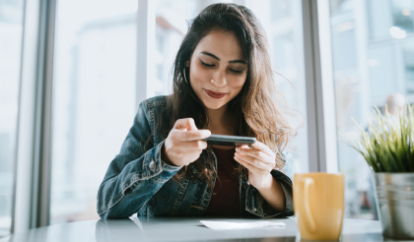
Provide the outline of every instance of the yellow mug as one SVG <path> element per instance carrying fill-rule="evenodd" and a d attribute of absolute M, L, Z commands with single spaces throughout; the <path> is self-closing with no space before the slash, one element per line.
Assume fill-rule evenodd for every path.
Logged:
<path fill-rule="evenodd" d="M 293 195 L 295 214 L 301 236 L 301 238 L 311 240 L 338 240 L 341 234 L 344 211 L 344 175 L 342 174 L 314 173 L 307 173 L 303 174 L 294 174 L 294 182 Z"/>

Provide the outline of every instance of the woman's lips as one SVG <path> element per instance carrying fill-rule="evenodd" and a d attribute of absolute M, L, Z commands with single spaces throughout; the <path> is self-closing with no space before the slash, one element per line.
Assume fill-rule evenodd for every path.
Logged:
<path fill-rule="evenodd" d="M 224 97 L 227 93 L 224 93 L 214 92 L 210 90 L 204 89 L 205 91 L 210 97 L 219 99 L 220 98 Z"/>

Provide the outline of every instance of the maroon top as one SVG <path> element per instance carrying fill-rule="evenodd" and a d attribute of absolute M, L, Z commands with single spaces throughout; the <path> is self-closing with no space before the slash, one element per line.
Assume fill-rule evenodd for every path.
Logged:
<path fill-rule="evenodd" d="M 215 182 L 214 191 L 212 196 L 208 207 L 205 214 L 206 216 L 225 217 L 240 217 L 239 190 L 239 184 L 235 168 L 236 162 L 234 158 L 235 149 L 224 150 L 222 149 L 212 148 L 215 154 L 217 159 L 217 163 L 218 177 Z"/>

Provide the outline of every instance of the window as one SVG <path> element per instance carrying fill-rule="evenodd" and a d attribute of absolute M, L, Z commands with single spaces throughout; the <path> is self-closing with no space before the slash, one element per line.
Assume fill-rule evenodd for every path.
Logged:
<path fill-rule="evenodd" d="M 292 124 L 299 129 L 298 134 L 294 139 L 287 151 L 288 161 L 292 160 L 293 164 L 286 164 L 286 171 L 291 177 L 294 172 L 302 173 L 309 171 L 308 159 L 307 134 L 305 123 L 306 111 L 304 60 L 302 33 L 301 0 L 255 0 L 248 2 L 247 6 L 252 10 L 263 26 L 269 42 L 271 51 L 271 58 L 275 75 L 276 84 L 279 90 L 285 95 L 288 105 L 296 111 L 291 119 Z"/>
<path fill-rule="evenodd" d="M 346 216 L 354 218 L 378 219 L 374 198 L 373 183 L 370 171 L 364 159 L 350 145 L 349 139 L 359 134 L 352 119 L 366 127 L 374 105 L 382 110 L 387 100 L 403 95 L 406 103 L 413 103 L 414 99 L 413 87 L 414 59 L 414 41 L 413 28 L 414 2 L 410 0 L 370 0 L 366 1 L 344 0 L 330 0 L 333 67 L 335 91 L 337 128 L 339 134 L 338 149 L 339 171 L 345 173 L 346 181 Z"/>
<path fill-rule="evenodd" d="M 19 0 L 11 0 L 7 1 L 0 1 L 0 34 L 0 71 L 0 141 L 0 232 L 0 237 L 9 234 L 11 224 L 12 204 L 14 165 L 14 153 L 16 141 L 16 131 L 18 107 L 18 95 L 20 67 L 23 15 L 23 1 Z"/>
<path fill-rule="evenodd" d="M 80 1 L 66 0 L 59 0 L 57 7 L 56 32 L 54 70 L 54 78 L 52 156 L 51 209 L 51 223 L 98 218 L 96 211 L 96 197 L 99 186 L 110 162 L 119 151 L 121 145 L 132 124 L 135 113 L 136 67 L 136 21 L 138 1 L 134 0 L 98 0 L 84 0 Z"/>
<path fill-rule="evenodd" d="M 166 95 L 172 93 L 172 70 L 176 55 L 180 45 L 187 31 L 190 21 L 195 17 L 197 13 L 195 8 L 205 1 L 179 0 L 158 0 L 156 6 L 156 48 L 154 56 L 155 59 L 156 81 L 149 83 L 150 85 L 149 89 L 154 91 L 149 95 Z"/>

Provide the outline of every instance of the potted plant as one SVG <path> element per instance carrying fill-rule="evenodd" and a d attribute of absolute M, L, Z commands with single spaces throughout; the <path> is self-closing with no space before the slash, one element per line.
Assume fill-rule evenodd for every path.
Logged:
<path fill-rule="evenodd" d="M 357 140 L 353 140 L 353 147 L 363 156 L 374 173 L 375 187 L 375 198 L 384 236 L 400 239 L 414 239 L 414 106 L 407 105 L 402 115 L 393 116 L 386 110 L 383 116 L 377 108 L 368 126 L 367 130 L 361 129 L 362 133 Z"/>

